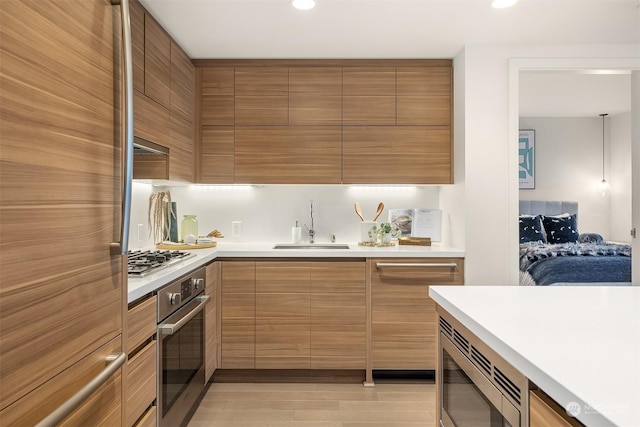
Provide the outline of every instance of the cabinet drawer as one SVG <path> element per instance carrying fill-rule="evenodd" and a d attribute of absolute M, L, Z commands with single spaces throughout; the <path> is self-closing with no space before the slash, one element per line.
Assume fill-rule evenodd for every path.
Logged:
<path fill-rule="evenodd" d="M 575 427 L 583 425 L 574 419 L 567 416 L 565 410 L 543 393 L 538 390 L 534 390 L 529 392 L 529 398 L 530 410 L 529 408 L 530 427 Z"/>
<path fill-rule="evenodd" d="M 128 355 L 150 337 L 156 333 L 156 318 L 157 296 L 154 295 L 129 309 L 128 314 L 127 350 Z"/>
<path fill-rule="evenodd" d="M 136 422 L 135 427 L 156 427 L 157 410 L 157 406 L 150 406 L 147 410 L 143 416 Z"/>
<path fill-rule="evenodd" d="M 107 356 L 120 353 L 121 349 L 121 337 L 114 339 L 63 371 L 42 385 L 7 407 L 0 412 L 0 424 L 4 426 L 21 426 L 34 425 L 47 416 L 66 401 L 105 369 Z M 67 426 L 112 426 L 121 424 L 122 412 L 122 369 L 119 370 L 103 384 L 59 425 Z"/>
<path fill-rule="evenodd" d="M 126 413 L 127 426 L 131 426 L 139 419 L 141 414 L 149 407 L 156 398 L 156 341 L 152 341 L 127 362 L 127 378 L 126 382 L 127 398 Z"/>
<path fill-rule="evenodd" d="M 371 264 L 372 284 L 379 283 L 406 285 L 420 284 L 421 283 L 431 285 L 449 285 L 463 284 L 463 269 L 464 261 L 460 258 L 433 258 L 416 260 L 417 259 L 374 259 Z"/>

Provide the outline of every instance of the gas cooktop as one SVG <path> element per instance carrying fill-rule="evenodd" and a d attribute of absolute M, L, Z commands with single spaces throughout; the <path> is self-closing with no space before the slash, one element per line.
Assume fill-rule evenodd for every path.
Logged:
<path fill-rule="evenodd" d="M 162 268 L 170 265 L 174 265 L 193 255 L 191 252 L 180 251 L 176 250 L 172 251 L 166 250 L 138 250 L 134 251 L 128 251 L 128 276 L 135 277 L 143 277 Z"/>

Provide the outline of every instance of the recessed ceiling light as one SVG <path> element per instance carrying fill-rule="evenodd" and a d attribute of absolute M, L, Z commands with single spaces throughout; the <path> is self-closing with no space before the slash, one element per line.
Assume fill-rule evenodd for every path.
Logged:
<path fill-rule="evenodd" d="M 493 0 L 491 4 L 492 7 L 497 8 L 505 8 L 513 6 L 518 1 L 516 0 Z"/>
<path fill-rule="evenodd" d="M 313 0 L 292 0 L 292 4 L 296 9 L 303 10 L 307 10 L 312 9 L 315 5 L 315 1 Z"/>

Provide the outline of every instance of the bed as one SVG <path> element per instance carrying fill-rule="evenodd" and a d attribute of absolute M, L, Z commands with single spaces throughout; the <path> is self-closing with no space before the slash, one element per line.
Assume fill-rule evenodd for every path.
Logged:
<path fill-rule="evenodd" d="M 631 284 L 631 249 L 629 245 L 606 242 L 598 233 L 580 233 L 578 227 L 578 203 L 570 201 L 520 201 L 520 285 L 552 286 L 563 285 L 595 285 L 626 286 Z"/>

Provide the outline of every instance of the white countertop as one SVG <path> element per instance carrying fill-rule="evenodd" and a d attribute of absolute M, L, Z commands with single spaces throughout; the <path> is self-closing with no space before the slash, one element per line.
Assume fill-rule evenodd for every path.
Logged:
<path fill-rule="evenodd" d="M 464 251 L 435 244 L 428 246 L 399 245 L 388 247 L 370 247 L 360 246 L 356 243 L 349 243 L 350 249 L 273 249 L 274 244 L 282 242 L 266 243 L 253 243 L 219 242 L 215 248 L 190 250 L 194 255 L 174 265 L 168 266 L 142 278 L 128 278 L 128 302 L 130 303 L 154 291 L 200 266 L 204 265 L 217 258 L 323 258 L 355 258 L 396 257 L 418 258 L 431 257 L 464 257 Z"/>
<path fill-rule="evenodd" d="M 429 295 L 441 306 L 563 407 L 573 402 L 579 403 L 580 412 L 576 417 L 587 426 L 607 426 L 640 427 L 640 287 L 573 286 L 569 287 L 470 286 L 458 287 L 435 286 L 430 288 Z"/>

